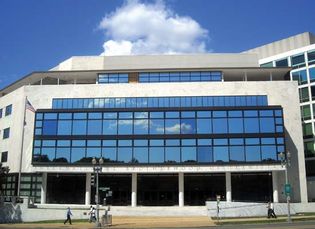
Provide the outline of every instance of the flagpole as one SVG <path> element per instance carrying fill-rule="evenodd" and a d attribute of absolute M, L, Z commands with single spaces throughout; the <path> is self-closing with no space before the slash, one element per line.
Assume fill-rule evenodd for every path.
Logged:
<path fill-rule="evenodd" d="M 24 134 L 26 118 L 26 108 L 27 100 L 27 96 L 25 96 L 24 105 L 23 119 L 22 134 L 21 138 L 22 138 L 20 153 L 20 163 L 19 168 L 18 181 L 18 185 L 17 196 L 20 197 L 21 181 L 22 162 L 23 158 L 23 154 L 24 140 Z"/>

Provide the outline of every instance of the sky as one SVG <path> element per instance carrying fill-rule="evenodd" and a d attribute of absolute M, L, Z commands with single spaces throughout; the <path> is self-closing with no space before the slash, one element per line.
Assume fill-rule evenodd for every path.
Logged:
<path fill-rule="evenodd" d="M 0 0 L 0 89 L 35 71 L 47 71 L 72 56 L 101 55 L 174 54 L 183 53 L 236 53 L 307 31 L 315 33 L 315 0 L 167 0 L 42 0 Z"/>

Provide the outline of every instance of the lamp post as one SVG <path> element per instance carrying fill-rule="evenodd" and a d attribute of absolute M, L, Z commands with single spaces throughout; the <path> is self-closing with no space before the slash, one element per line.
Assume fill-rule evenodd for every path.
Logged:
<path fill-rule="evenodd" d="M 288 172 L 288 167 L 290 166 L 290 162 L 291 156 L 290 152 L 287 152 L 285 156 L 285 153 L 283 152 L 282 151 L 279 155 L 281 160 L 281 164 L 284 168 L 285 166 L 285 191 L 287 202 L 287 209 L 288 215 L 287 222 L 290 223 L 292 222 L 290 212 L 290 197 L 291 187 L 289 183 Z"/>
<path fill-rule="evenodd" d="M 99 174 L 102 170 L 102 165 L 104 162 L 104 161 L 101 157 L 98 162 L 95 157 L 94 159 L 93 157 L 92 162 L 93 166 L 93 170 L 96 175 L 96 193 L 95 198 L 96 206 L 97 216 L 96 214 L 97 219 L 96 223 L 96 227 L 100 227 L 101 225 L 99 221 Z"/>

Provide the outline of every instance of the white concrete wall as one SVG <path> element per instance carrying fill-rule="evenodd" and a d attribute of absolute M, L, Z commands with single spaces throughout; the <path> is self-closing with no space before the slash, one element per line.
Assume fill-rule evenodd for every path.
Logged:
<path fill-rule="evenodd" d="M 208 68 L 215 67 L 213 68 L 230 67 L 259 67 L 257 56 L 256 54 L 234 53 L 226 53 L 222 54 L 213 53 L 209 54 L 203 54 L 169 55 L 144 55 L 122 56 L 75 56 L 68 59 L 58 65 L 50 70 L 59 71 L 82 70 L 99 70 L 103 69 L 110 70 L 115 70 L 152 69 L 169 69 L 174 68 L 178 69 L 197 68 Z"/>
<path fill-rule="evenodd" d="M 300 201 L 300 191 L 303 202 L 307 200 L 302 132 L 297 85 L 296 82 L 281 81 L 257 82 L 228 82 L 172 83 L 128 84 L 94 85 L 56 85 L 34 86 L 26 86 L 0 98 L 0 104 L 8 104 L 13 103 L 13 114 L 8 125 L 12 127 L 11 130 L 12 135 L 5 146 L 9 153 L 9 160 L 7 164 L 11 167 L 11 172 L 18 172 L 19 165 L 18 161 L 20 149 L 22 124 L 24 104 L 23 103 L 25 95 L 36 109 L 51 108 L 53 98 L 77 98 L 110 97 L 143 97 L 174 96 L 205 96 L 228 95 L 267 95 L 269 105 L 281 105 L 284 110 L 284 122 L 286 129 L 287 143 L 286 148 L 291 152 L 292 158 L 292 165 L 289 171 L 291 182 L 293 186 L 293 201 Z M 202 167 L 198 166 L 192 167 L 187 166 L 182 170 L 177 166 L 161 166 L 157 167 L 151 166 L 144 167 L 130 166 L 111 167 L 111 171 L 124 173 L 141 172 L 179 172 L 196 171 L 210 172 L 215 170 L 220 171 L 247 171 L 266 171 L 267 167 L 256 166 L 252 167 L 248 166 L 214 166 Z M 34 113 L 27 111 L 26 116 L 25 137 L 22 170 L 24 172 L 34 172 L 38 171 L 55 172 L 61 171 L 74 172 L 91 172 L 92 168 L 76 167 L 34 167 L 31 165 L 32 155 L 32 143 L 34 124 Z M 281 194 L 284 182 L 284 173 L 279 172 L 279 179 L 280 201 L 284 200 Z M 269 171 L 283 169 L 279 166 L 269 168 Z"/>

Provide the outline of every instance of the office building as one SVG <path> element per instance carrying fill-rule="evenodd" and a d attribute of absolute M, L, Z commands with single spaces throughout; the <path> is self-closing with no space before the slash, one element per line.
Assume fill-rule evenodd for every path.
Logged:
<path fill-rule="evenodd" d="M 308 184 L 308 194 L 310 202 L 315 200 L 315 160 L 314 137 L 315 103 L 315 37 L 312 33 L 306 32 L 294 36 L 259 47 L 246 51 L 246 53 L 258 53 L 260 66 L 265 67 L 286 67 L 290 66 L 292 69 L 290 72 L 290 80 L 297 81 L 299 86 L 298 86 L 300 101 L 300 105 L 302 124 L 304 143 L 304 148 L 307 180 Z"/>
<path fill-rule="evenodd" d="M 34 72 L 0 90 L 1 117 L 0 122 L 1 135 L 0 146 L 2 163 L 10 168 L 10 173 L 3 185 L 4 195 L 33 196 L 38 204 L 94 204 L 95 187 L 91 186 L 93 175 L 92 158 L 103 159 L 102 171 L 99 178 L 101 200 L 107 196 L 108 203 L 115 206 L 189 206 L 204 205 L 206 200 L 216 200 L 218 195 L 225 201 L 265 202 L 271 200 L 275 202 L 284 202 L 285 167 L 281 163 L 280 153 L 290 152 L 291 165 L 288 170 L 292 191 L 291 197 L 293 202 L 307 202 L 307 191 L 298 87 L 297 82 L 289 80 L 291 67 L 261 68 L 256 54 L 233 54 L 169 55 L 93 57 L 72 57 L 48 71 Z"/>

